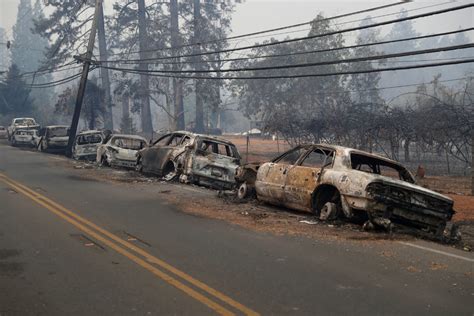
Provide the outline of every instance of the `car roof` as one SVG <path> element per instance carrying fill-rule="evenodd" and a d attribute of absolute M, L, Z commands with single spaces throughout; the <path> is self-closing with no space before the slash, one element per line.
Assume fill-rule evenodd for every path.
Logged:
<path fill-rule="evenodd" d="M 94 134 L 102 134 L 103 132 L 99 130 L 84 130 L 86 131 L 82 131 L 77 134 L 77 136 L 81 135 Z"/>
<path fill-rule="evenodd" d="M 71 126 L 63 125 L 52 125 L 44 127 L 48 129 L 59 128 L 68 128 Z"/>
<path fill-rule="evenodd" d="M 112 138 L 119 137 L 135 139 L 140 140 L 144 140 L 146 143 L 146 139 L 143 137 L 138 135 L 122 134 L 113 134 L 109 137 Z"/>
<path fill-rule="evenodd" d="M 166 134 L 164 135 L 173 134 L 181 134 L 186 135 L 192 137 L 198 137 L 202 139 L 214 140 L 215 141 L 231 145 L 235 146 L 232 142 L 224 138 L 215 136 L 212 136 L 204 134 L 199 134 L 187 131 L 175 131 Z"/>
<path fill-rule="evenodd" d="M 316 146 L 341 152 L 344 152 L 344 154 L 348 155 L 352 153 L 355 153 L 370 157 L 376 158 L 394 164 L 398 165 L 403 167 L 403 165 L 396 161 L 386 157 L 377 154 L 371 153 L 361 150 L 343 146 L 324 143 L 320 143 L 316 144 L 314 143 L 310 143 L 312 144 L 304 144 L 300 145 L 303 147 L 310 146 Z"/>

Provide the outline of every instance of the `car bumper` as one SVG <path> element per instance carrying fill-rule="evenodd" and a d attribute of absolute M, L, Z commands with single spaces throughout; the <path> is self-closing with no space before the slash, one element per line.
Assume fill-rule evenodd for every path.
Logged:
<path fill-rule="evenodd" d="M 136 164 L 136 161 L 134 160 L 126 160 L 118 159 L 114 159 L 109 163 L 113 166 L 129 168 L 135 168 Z"/>

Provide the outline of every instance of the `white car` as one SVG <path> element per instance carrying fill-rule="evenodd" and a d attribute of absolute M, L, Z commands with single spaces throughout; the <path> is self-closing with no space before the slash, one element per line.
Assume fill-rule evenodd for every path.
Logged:
<path fill-rule="evenodd" d="M 38 130 L 20 129 L 16 129 L 12 136 L 11 137 L 11 145 L 14 146 L 23 146 L 36 147 L 38 142 L 39 138 L 37 131 Z"/>
<path fill-rule="evenodd" d="M 11 125 L 8 127 L 7 132 L 8 139 L 11 140 L 11 138 L 16 129 L 39 129 L 40 125 L 36 123 L 35 119 L 31 118 L 14 118 L 12 121 Z"/>
<path fill-rule="evenodd" d="M 100 145 L 97 149 L 96 161 L 101 165 L 106 166 L 115 166 L 120 167 L 135 168 L 136 164 L 136 153 L 147 146 L 147 142 L 145 138 L 135 135 L 128 135 L 116 134 L 111 136 L 109 140 L 104 144 Z"/>
<path fill-rule="evenodd" d="M 4 139 L 8 138 L 7 131 L 7 130 L 4 126 L 0 126 L 0 139 Z"/>
<path fill-rule="evenodd" d="M 77 160 L 81 159 L 86 160 L 96 160 L 97 151 L 98 147 L 106 140 L 107 133 L 105 131 L 95 130 L 88 130 L 81 132 L 76 136 L 72 152 L 73 158 Z"/>
<path fill-rule="evenodd" d="M 39 131 L 40 138 L 37 146 L 38 150 L 43 152 L 47 151 L 52 152 L 52 151 L 57 152 L 64 152 L 67 147 L 69 136 L 69 126 L 61 125 L 55 125 L 51 126 L 47 126 Z"/>

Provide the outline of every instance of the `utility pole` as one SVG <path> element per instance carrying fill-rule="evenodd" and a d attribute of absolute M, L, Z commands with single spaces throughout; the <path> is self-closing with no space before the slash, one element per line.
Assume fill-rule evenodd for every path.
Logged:
<path fill-rule="evenodd" d="M 173 90 L 174 112 L 175 130 L 184 130 L 185 126 L 184 114 L 183 95 L 183 81 L 178 78 L 173 78 Z M 171 37 L 171 43 L 172 47 L 176 47 L 180 44 L 179 37 L 179 21 L 178 19 L 179 15 L 178 0 L 170 0 L 170 15 Z M 179 67 L 178 66 L 179 58 L 175 58 L 174 63 L 172 67 L 173 71 L 177 71 Z M 175 49 L 171 51 L 174 56 L 178 56 L 178 51 L 179 50 Z"/>
<path fill-rule="evenodd" d="M 146 73 L 148 70 L 148 63 L 140 62 L 139 66 L 139 70 L 142 74 L 140 76 L 140 82 L 141 114 L 142 129 L 144 133 L 153 137 L 153 127 L 151 113 L 149 93 L 149 78 Z M 146 23 L 146 9 L 144 0 L 138 0 L 138 18 L 139 40 L 139 55 L 141 60 L 146 59 L 148 55 L 146 51 L 148 46 L 147 43 L 148 39 Z"/>
<path fill-rule="evenodd" d="M 83 68 L 81 78 L 77 95 L 75 107 L 70 129 L 70 131 L 66 153 L 68 157 L 72 157 L 72 149 L 77 131 L 85 90 L 93 52 L 97 27 L 97 22 L 99 14 L 99 8 L 102 4 L 102 0 L 96 0 L 95 5 L 95 10 L 90 33 L 87 49 L 86 53 L 83 59 Z"/>
<path fill-rule="evenodd" d="M 107 68 L 101 68 L 101 79 L 102 87 L 105 93 L 104 97 L 105 101 L 105 115 L 104 124 L 106 129 L 113 130 L 113 120 L 111 99 L 110 81 L 109 76 L 109 72 Z M 99 46 L 100 60 L 107 60 L 107 50 L 106 41 L 105 28 L 103 8 L 103 4 L 101 3 L 99 8 L 98 19 L 98 29 L 97 33 Z"/>
<path fill-rule="evenodd" d="M 201 79 L 195 79 L 195 132 L 200 133 L 204 132 L 203 120 L 204 120 L 203 98 L 202 97 L 203 92 L 202 89 L 203 83 Z M 200 54 L 201 50 L 200 48 L 201 36 L 201 29 L 202 25 L 200 7 L 200 0 L 194 0 L 194 44 L 194 54 Z M 202 70 L 202 60 L 201 56 L 195 56 L 194 60 L 195 64 L 195 70 Z"/>

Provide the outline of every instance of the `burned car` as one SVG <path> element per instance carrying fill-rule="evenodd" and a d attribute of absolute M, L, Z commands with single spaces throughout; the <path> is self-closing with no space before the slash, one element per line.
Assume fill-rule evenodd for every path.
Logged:
<path fill-rule="evenodd" d="M 100 165 L 105 166 L 123 167 L 130 168 L 134 168 L 136 164 L 136 153 L 147 146 L 147 142 L 145 138 L 135 135 L 113 134 L 106 142 L 97 147 L 96 160 Z"/>
<path fill-rule="evenodd" d="M 40 136 L 37 147 L 38 151 L 45 152 L 65 152 L 68 144 L 69 134 L 69 126 L 63 125 L 53 125 L 51 126 L 47 126 L 39 130 L 39 136 Z"/>
<path fill-rule="evenodd" d="M 87 130 L 81 132 L 76 136 L 73 147 L 72 153 L 72 157 L 77 160 L 96 160 L 97 153 L 97 149 L 107 138 L 111 134 L 107 131 L 95 130 Z"/>
<path fill-rule="evenodd" d="M 11 142 L 11 138 L 16 130 L 19 129 L 24 129 L 22 130 L 31 129 L 39 129 L 40 125 L 36 122 L 34 118 L 14 118 L 10 126 L 8 126 L 7 131 L 7 137 Z"/>
<path fill-rule="evenodd" d="M 20 129 L 16 129 L 12 136 L 11 137 L 11 145 L 14 146 L 22 146 L 35 147 L 35 149 L 38 143 L 39 139 L 39 138 L 37 130 Z"/>
<path fill-rule="evenodd" d="M 4 126 L 0 126 L 0 139 L 4 139 L 8 138 L 7 130 Z"/>
<path fill-rule="evenodd" d="M 417 185 L 413 176 L 404 166 L 392 160 L 362 151 L 344 147 L 320 144 L 310 144 L 295 147 L 269 162 L 257 166 L 252 165 L 238 169 L 237 178 L 243 184 L 238 190 L 249 191 L 254 188 L 258 199 L 273 204 L 281 205 L 294 209 L 312 212 L 323 220 L 341 217 L 364 217 L 368 219 L 366 223 L 392 228 L 394 224 L 413 228 L 441 236 L 447 223 L 454 214 L 452 199 Z M 240 192 L 241 197 L 246 192 Z"/>
<path fill-rule="evenodd" d="M 141 150 L 137 155 L 137 170 L 145 173 L 149 173 L 164 177 L 168 179 L 179 177 L 180 182 L 199 184 L 216 188 L 233 188 L 236 184 L 234 176 L 236 170 L 240 163 L 240 155 L 235 145 L 228 141 L 221 138 L 179 131 L 163 135 L 148 148 Z"/>

